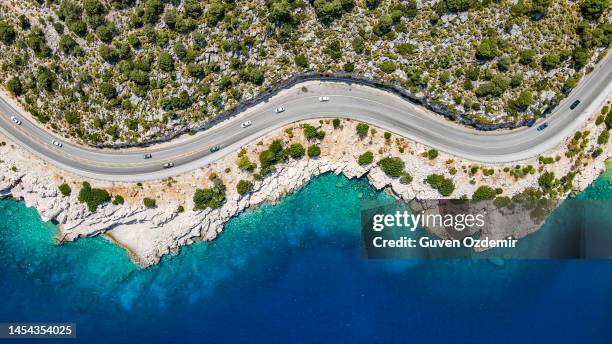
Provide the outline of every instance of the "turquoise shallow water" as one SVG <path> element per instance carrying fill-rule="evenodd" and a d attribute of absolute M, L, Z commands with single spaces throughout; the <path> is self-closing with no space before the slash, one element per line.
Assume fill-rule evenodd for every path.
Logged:
<path fill-rule="evenodd" d="M 0 201 L 0 317 L 0 321 L 57 321 L 76 322 L 78 338 L 84 342 L 155 342 L 204 340 L 208 341 L 257 340 L 273 342 L 335 340 L 403 342 L 408 339 L 430 339 L 445 341 L 456 339 L 510 342 L 528 338 L 533 341 L 556 339 L 560 342 L 589 339 L 600 343 L 611 334 L 608 326 L 612 321 L 612 264 L 608 261 L 507 261 L 501 268 L 486 261 L 369 261 L 361 258 L 359 239 L 359 205 L 362 200 L 390 201 L 390 197 L 374 190 L 363 180 L 350 181 L 341 176 L 325 175 L 316 178 L 302 190 L 285 198 L 276 206 L 267 205 L 239 216 L 228 223 L 222 235 L 211 243 L 201 243 L 184 248 L 179 255 L 164 258 L 161 264 L 145 270 L 136 268 L 121 249 L 101 238 L 86 239 L 60 246 L 53 244 L 54 225 L 41 222 L 36 212 L 15 201 Z M 612 194 L 609 174 L 602 177 L 579 197 L 610 198 Z"/>

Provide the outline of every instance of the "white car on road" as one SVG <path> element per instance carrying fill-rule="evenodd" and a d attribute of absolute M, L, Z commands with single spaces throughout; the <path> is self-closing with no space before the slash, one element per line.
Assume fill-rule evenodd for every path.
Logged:
<path fill-rule="evenodd" d="M 54 145 L 58 147 L 62 147 L 63 145 L 62 143 L 57 141 L 54 138 L 53 140 L 52 138 L 51 143 Z"/>
<path fill-rule="evenodd" d="M 241 126 L 242 128 L 246 128 L 252 125 L 252 122 L 250 121 L 246 121 L 242 123 Z"/>
<path fill-rule="evenodd" d="M 330 100 L 331 99 L 327 96 L 321 96 L 317 99 L 321 102 L 325 102 Z"/>
<path fill-rule="evenodd" d="M 283 107 L 279 107 L 275 109 L 275 113 L 281 113 L 285 111 L 285 108 Z"/>
<path fill-rule="evenodd" d="M 11 116 L 11 119 L 15 124 L 20 125 L 22 124 L 22 122 L 14 116 Z"/>

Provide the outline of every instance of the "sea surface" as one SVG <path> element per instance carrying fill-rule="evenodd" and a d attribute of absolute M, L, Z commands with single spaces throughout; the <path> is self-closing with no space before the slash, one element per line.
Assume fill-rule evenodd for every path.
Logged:
<path fill-rule="evenodd" d="M 184 343 L 193 341 L 211 343 L 234 341 L 249 342 L 409 342 L 426 340 L 436 342 L 508 343 L 512 342 L 609 343 L 612 336 L 612 260 L 577 261 L 573 260 L 509 260 L 497 265 L 487 260 L 376 261 L 360 258 L 360 201 L 390 201 L 390 196 L 372 189 L 366 181 L 327 174 L 315 178 L 301 190 L 286 197 L 275 205 L 266 205 L 233 218 L 216 240 L 183 248 L 179 255 L 164 258 L 161 264 L 145 269 L 135 267 L 124 251 L 103 238 L 90 238 L 59 246 L 52 241 L 57 226 L 41 221 L 36 211 L 12 200 L 0 201 L 0 322 L 73 322 L 77 324 L 77 339 L 67 343 Z M 607 172 L 578 197 L 589 199 L 612 198 L 612 173 Z"/>

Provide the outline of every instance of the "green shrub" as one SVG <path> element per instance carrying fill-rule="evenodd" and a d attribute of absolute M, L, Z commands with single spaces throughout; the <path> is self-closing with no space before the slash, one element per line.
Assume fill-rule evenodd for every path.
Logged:
<path fill-rule="evenodd" d="M 546 70 L 551 70 L 559 67 L 561 63 L 560 56 L 556 54 L 553 53 L 545 55 L 542 59 L 542 67 Z"/>
<path fill-rule="evenodd" d="M 324 52 L 330 56 L 333 60 L 338 61 L 342 58 L 342 43 L 338 40 L 333 40 L 324 48 Z"/>
<path fill-rule="evenodd" d="M 354 0 L 315 0 L 311 2 L 314 8 L 317 18 L 322 22 L 327 25 L 331 24 L 333 21 L 352 9 L 354 5 Z"/>
<path fill-rule="evenodd" d="M 396 46 L 396 52 L 401 55 L 406 56 L 407 56 L 411 54 L 416 50 L 417 46 L 413 44 L 409 43 L 398 43 Z"/>
<path fill-rule="evenodd" d="M 7 45 L 8 45 L 12 44 L 15 39 L 16 35 L 16 32 L 14 28 L 6 22 L 5 21 L 0 19 L 0 41 Z"/>
<path fill-rule="evenodd" d="M 70 196 L 71 192 L 71 189 L 69 185 L 65 183 L 64 183 L 58 187 L 59 190 L 63 196 Z"/>
<path fill-rule="evenodd" d="M 146 208 L 155 208 L 156 206 L 156 200 L 151 198 L 146 197 L 143 199 L 143 203 Z"/>
<path fill-rule="evenodd" d="M 205 209 L 209 207 L 214 209 L 221 207 L 225 203 L 226 197 L 225 195 L 226 189 L 225 185 L 221 184 L 210 188 L 200 189 L 196 189 L 193 198 L 194 206 L 195 210 L 201 210 Z"/>
<path fill-rule="evenodd" d="M 367 165 L 372 163 L 373 161 L 374 156 L 372 152 L 371 151 L 367 151 L 365 152 L 359 156 L 358 161 L 359 164 L 362 165 Z"/>
<path fill-rule="evenodd" d="M 554 172 L 544 172 L 538 179 L 538 183 L 540 187 L 541 187 L 543 191 L 548 192 L 552 191 L 553 189 L 557 184 L 557 180 L 556 180 Z"/>
<path fill-rule="evenodd" d="M 359 136 L 362 137 L 366 136 L 368 134 L 369 126 L 368 124 L 362 123 L 358 123 L 356 127 L 356 131 Z"/>
<path fill-rule="evenodd" d="M 175 67 L 174 60 L 170 53 L 166 52 L 167 51 L 163 51 L 159 54 L 158 59 L 158 61 L 157 61 L 159 69 L 165 72 L 170 72 L 174 71 Z"/>
<path fill-rule="evenodd" d="M 96 188 L 91 188 L 91 186 L 88 182 L 84 182 L 79 194 L 78 198 L 79 202 L 87 204 L 89 211 L 94 212 L 96 211 L 98 206 L 102 204 L 106 203 L 110 201 L 110 197 L 109 193 L 105 190 Z"/>
<path fill-rule="evenodd" d="M 107 99 L 112 99 L 116 97 L 117 96 L 117 92 L 114 86 L 110 83 L 106 82 L 102 82 L 99 87 L 99 90 L 102 95 Z"/>
<path fill-rule="evenodd" d="M 607 144 L 609 140 L 610 134 L 608 130 L 604 130 L 598 137 L 597 142 L 598 144 L 603 145 Z"/>
<path fill-rule="evenodd" d="M 250 161 L 247 155 L 245 154 L 241 154 L 237 162 L 239 169 L 251 172 L 256 168 L 256 164 Z"/>
<path fill-rule="evenodd" d="M 195 63 L 191 63 L 187 65 L 187 70 L 190 76 L 200 79 L 206 76 L 206 72 L 203 66 L 199 64 Z"/>
<path fill-rule="evenodd" d="M 223 3 L 215 1 L 211 2 L 207 11 L 205 15 L 206 17 L 207 23 L 212 27 L 216 26 L 216 24 L 224 18 L 225 14 L 225 7 Z"/>
<path fill-rule="evenodd" d="M 298 143 L 294 143 L 289 146 L 288 151 L 289 154 L 292 158 L 297 159 L 303 157 L 305 153 L 305 149 L 302 145 Z"/>
<path fill-rule="evenodd" d="M 602 124 L 603 122 L 604 124 L 605 119 L 605 115 L 599 115 L 596 119 L 595 124 L 598 126 Z"/>
<path fill-rule="evenodd" d="M 408 172 L 404 172 L 400 178 L 400 183 L 403 184 L 409 184 L 413 181 L 413 177 Z"/>
<path fill-rule="evenodd" d="M 39 90 L 43 91 L 53 92 L 57 85 L 57 78 L 55 73 L 49 69 L 45 67 L 39 67 L 36 76 L 36 84 Z"/>
<path fill-rule="evenodd" d="M 334 129 L 338 129 L 340 126 L 341 121 L 340 120 L 339 118 L 334 118 L 332 121 L 332 122 Z"/>
<path fill-rule="evenodd" d="M 520 56 L 519 61 L 521 64 L 528 65 L 532 63 L 534 61 L 536 54 L 535 50 L 531 49 L 525 49 L 520 52 Z"/>
<path fill-rule="evenodd" d="M 494 58 L 498 53 L 497 41 L 492 38 L 487 38 L 483 40 L 480 43 L 477 48 L 476 53 L 477 58 L 482 59 L 488 60 Z"/>
<path fill-rule="evenodd" d="M 309 140 L 317 137 L 317 129 L 313 126 L 309 124 L 305 124 L 303 127 L 304 129 L 304 133 L 306 138 L 309 139 Z"/>
<path fill-rule="evenodd" d="M 266 174 L 272 171 L 275 164 L 279 162 L 287 160 L 287 150 L 284 149 L 282 141 L 278 140 L 274 140 L 270 145 L 267 150 L 262 151 L 259 156 L 260 165 L 262 174 Z"/>
<path fill-rule="evenodd" d="M 453 192 L 455 188 L 454 184 L 452 180 L 448 178 L 446 178 L 442 175 L 438 174 L 434 174 L 427 176 L 425 182 L 429 184 L 432 188 L 436 189 L 442 196 L 446 197 L 450 196 Z"/>
<path fill-rule="evenodd" d="M 479 97 L 483 97 L 491 95 L 498 97 L 502 95 L 508 88 L 510 84 L 510 79 L 501 75 L 495 75 L 491 80 L 491 81 L 483 83 L 475 90 L 475 94 Z"/>
<path fill-rule="evenodd" d="M 378 166 L 382 169 L 385 174 L 390 177 L 399 177 L 404 173 L 405 164 L 400 158 L 396 157 L 387 157 L 382 159 L 378 162 Z"/>
<path fill-rule="evenodd" d="M 477 202 L 485 200 L 491 200 L 495 198 L 497 194 L 495 190 L 492 188 L 488 186 L 480 186 L 474 193 L 472 196 L 472 200 Z"/>
<path fill-rule="evenodd" d="M 352 46 L 354 51 L 358 54 L 362 54 L 365 50 L 365 43 L 363 38 L 359 36 L 358 36 L 352 40 L 351 43 Z"/>
<path fill-rule="evenodd" d="M 308 149 L 308 156 L 312 158 L 314 158 L 320 156 L 321 152 L 319 146 L 315 145 L 311 145 Z"/>
<path fill-rule="evenodd" d="M 434 149 L 430 149 L 427 153 L 428 158 L 431 160 L 433 160 L 438 157 L 439 153 L 438 150 Z"/>
<path fill-rule="evenodd" d="M 378 21 L 375 25 L 372 31 L 377 35 L 380 36 L 384 35 L 390 32 L 391 28 L 393 24 L 393 20 L 391 16 L 386 15 L 382 14 L 378 19 Z M 387 62 L 389 61 L 384 61 Z"/>
<path fill-rule="evenodd" d="M 26 38 L 26 42 L 28 46 L 32 49 L 37 57 L 41 58 L 48 57 L 52 51 L 46 43 L 45 36 L 40 28 L 36 27 L 37 28 L 33 28 Z"/>
<path fill-rule="evenodd" d="M 124 204 L 124 197 L 120 195 L 115 195 L 114 200 L 113 198 L 112 204 L 116 205 L 120 205 Z"/>
<path fill-rule="evenodd" d="M 309 65 L 309 63 L 307 57 L 303 55 L 297 55 L 294 60 L 296 65 L 299 67 L 303 68 L 307 68 Z"/>
<path fill-rule="evenodd" d="M 595 149 L 591 155 L 593 158 L 597 158 L 599 156 L 603 153 L 603 149 L 600 147 L 599 147 Z"/>
<path fill-rule="evenodd" d="M 533 102 L 533 97 L 531 92 L 527 90 L 523 91 L 522 91 L 517 99 L 513 101 L 513 105 L 516 110 L 521 111 L 525 111 Z"/>
<path fill-rule="evenodd" d="M 253 187 L 254 186 L 252 182 L 247 180 L 240 180 L 237 184 L 237 192 L 241 195 L 243 196 L 244 195 L 251 191 L 252 191 Z"/>
<path fill-rule="evenodd" d="M 16 96 L 20 96 L 21 95 L 23 91 L 23 87 L 21 82 L 19 78 L 17 77 L 13 77 L 6 83 L 7 90 Z"/>
<path fill-rule="evenodd" d="M 495 198 L 493 203 L 496 207 L 500 208 L 504 207 L 508 207 L 512 202 L 511 198 L 510 198 L 506 196 L 499 196 Z"/>
<path fill-rule="evenodd" d="M 387 60 L 379 64 L 379 67 L 381 71 L 387 74 L 393 73 L 397 68 L 397 66 L 393 61 Z"/>
<path fill-rule="evenodd" d="M 346 63 L 342 67 L 345 72 L 349 72 L 349 73 L 354 71 L 354 63 L 350 62 Z"/>
<path fill-rule="evenodd" d="M 74 20 L 67 23 L 68 28 L 77 35 L 83 37 L 87 32 L 87 25 L 81 20 Z"/>
<path fill-rule="evenodd" d="M 595 20 L 599 18 L 609 6 L 609 0 L 582 0 L 580 3 L 580 7 L 582 15 L 587 19 Z"/>

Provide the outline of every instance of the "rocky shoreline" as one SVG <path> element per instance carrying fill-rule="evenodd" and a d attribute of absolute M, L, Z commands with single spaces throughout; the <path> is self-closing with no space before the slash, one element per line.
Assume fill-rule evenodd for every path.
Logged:
<path fill-rule="evenodd" d="M 516 165 L 542 166 L 540 171 L 550 171 L 561 177 L 568 173 L 576 162 L 564 156 L 569 141 L 546 156 L 560 156 L 553 164 L 542 165 L 536 158 L 509 164 L 485 164 L 459 159 L 442 152 L 434 159 L 426 157 L 429 147 L 394 135 L 390 137 L 380 129 L 370 127 L 370 133 L 365 139 L 355 135 L 356 121 L 343 120 L 339 128 L 334 128 L 330 120 L 309 120 L 279 129 L 244 147 L 244 151 L 252 161 L 276 138 L 288 143 L 300 142 L 306 146 L 312 142 L 304 137 L 302 126 L 306 122 L 328 133 L 320 142 L 321 154 L 318 158 L 303 157 L 278 164 L 274 171 L 253 182 L 254 186 L 251 192 L 241 197 L 236 190 L 238 180 L 252 178 L 252 173 L 237 168 L 235 155 L 229 154 L 226 158 L 187 174 L 159 181 L 141 184 L 90 181 L 94 187 L 103 188 L 113 195 L 123 195 L 126 204 L 117 205 L 106 203 L 91 213 L 85 204 L 79 202 L 77 195 L 83 178 L 70 175 L 36 158 L 26 151 L 0 136 L 0 142 L 8 142 L 0 148 L 0 197 L 12 197 L 38 210 L 43 221 L 55 221 L 59 228 L 56 238 L 58 243 L 104 234 L 115 243 L 129 252 L 131 258 L 142 267 L 157 264 L 163 255 L 177 253 L 181 247 L 203 240 L 213 240 L 222 230 L 226 222 L 247 209 L 269 202 L 275 203 L 282 197 L 302 187 L 313 177 L 325 173 L 342 174 L 349 178 L 366 178 L 374 188 L 387 191 L 405 202 L 441 198 L 440 194 L 424 181 L 429 174 L 441 174 L 453 180 L 455 189 L 451 197 L 470 196 L 481 184 L 503 189 L 503 196 L 512 196 L 530 187 L 538 187 L 539 173 L 528 174 L 518 179 L 503 171 Z M 213 173 L 227 186 L 226 202 L 217 209 L 194 210 L 193 193 L 196 188 L 209 187 L 214 184 L 210 177 Z M 356 161 L 364 151 L 373 151 L 376 161 L 383 157 L 396 156 L 402 159 L 413 180 L 404 185 L 399 178 L 389 177 L 374 163 L 363 166 Z M 612 150 L 612 143 L 608 143 L 603 153 L 579 168 L 580 172 L 574 179 L 572 192 L 580 192 L 593 182 L 605 169 L 605 162 Z M 492 238 L 510 236 L 521 238 L 538 229 L 540 224 L 534 223 L 524 227 L 482 234 Z M 594 123 L 598 113 L 583 127 L 596 137 L 604 129 Z M 61 183 L 67 183 L 73 190 L 70 196 L 64 196 L 57 190 Z M 142 201 L 145 196 L 156 199 L 157 207 L 146 208 Z M 432 227 L 432 232 L 441 236 L 445 234 Z M 473 166 L 478 166 L 477 172 L 473 173 Z M 495 174 L 483 173 L 492 169 Z"/>

